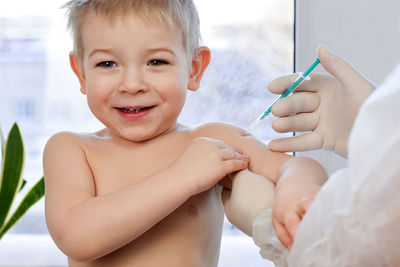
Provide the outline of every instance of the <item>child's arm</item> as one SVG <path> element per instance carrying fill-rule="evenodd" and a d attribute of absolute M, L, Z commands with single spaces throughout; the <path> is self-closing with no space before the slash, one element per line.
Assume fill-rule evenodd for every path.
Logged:
<path fill-rule="evenodd" d="M 262 211 L 271 207 L 272 203 L 267 200 L 268 196 L 264 196 L 261 191 L 265 189 L 265 194 L 270 194 L 271 190 L 269 181 L 263 184 L 260 180 L 260 177 L 264 177 L 280 188 L 275 191 L 277 204 L 274 207 L 274 215 L 275 221 L 285 225 L 283 218 L 294 211 L 297 211 L 297 203 L 301 202 L 304 197 L 314 196 L 319 191 L 320 185 L 324 183 L 326 179 L 326 174 L 324 169 L 314 159 L 299 157 L 295 157 L 279 152 L 271 152 L 266 145 L 245 131 L 231 125 L 219 124 L 207 124 L 202 130 L 216 138 L 223 140 L 237 149 L 250 157 L 249 168 L 250 173 L 244 171 L 240 172 L 240 178 L 236 181 L 233 176 L 233 186 L 225 186 L 224 195 L 225 211 L 229 220 L 240 229 L 249 235 L 250 232 L 252 219 Z M 290 191 L 294 191 L 294 195 L 289 198 L 282 197 Z M 283 235 L 282 230 L 286 228 L 276 228 L 278 235 Z M 235 190 L 235 182 L 238 182 Z M 230 187 L 233 189 L 229 192 Z"/>
<path fill-rule="evenodd" d="M 208 123 L 198 128 L 197 131 L 199 136 L 208 136 L 216 139 L 221 140 L 235 148 L 238 151 L 250 157 L 250 160 L 248 169 L 250 171 L 267 178 L 274 184 L 277 182 L 281 165 L 293 156 L 283 153 L 270 151 L 267 145 L 262 142 L 249 133 L 242 129 L 232 125 L 220 123 Z"/>
<path fill-rule="evenodd" d="M 272 208 L 274 200 L 274 195 L 275 185 L 269 180 L 264 177 L 254 173 L 246 169 L 233 174 L 223 180 L 229 180 L 224 183 L 224 187 L 222 193 L 222 199 L 227 217 L 230 222 L 247 235 L 252 236 L 252 224 L 255 219 L 266 210 Z"/>
<path fill-rule="evenodd" d="M 103 195 L 97 195 L 95 181 L 88 159 L 85 154 L 82 137 L 68 133 L 61 133 L 52 137 L 46 146 L 44 153 L 44 167 L 46 191 L 46 218 L 49 230 L 55 242 L 67 256 L 78 261 L 87 261 L 96 259 L 117 249 L 138 237 L 178 207 L 192 195 L 199 193 L 212 187 L 223 177 L 232 172 L 247 168 L 248 164 L 248 158 L 238 153 L 231 147 L 220 141 L 207 138 L 199 138 L 192 141 L 177 160 L 167 168 L 157 171 L 153 174 L 137 182 L 126 186 L 111 193 Z M 116 179 L 110 175 L 109 179 Z"/>
<path fill-rule="evenodd" d="M 362 103 L 373 90 L 375 86 L 343 59 L 332 54 L 329 51 L 325 46 L 320 46 L 318 50 L 318 56 L 322 65 L 331 75 L 319 74 L 313 74 L 310 81 L 304 81 L 296 90 L 295 94 L 286 98 L 280 100 L 272 109 L 272 113 L 279 118 L 272 122 L 272 126 L 275 131 L 280 132 L 311 132 L 293 137 L 284 138 L 273 140 L 268 144 L 271 150 L 284 152 L 293 151 L 300 151 L 323 148 L 334 152 L 344 157 L 347 157 L 347 141 L 355 118 Z M 293 83 L 298 75 L 295 74 L 278 78 L 270 83 L 268 88 L 272 93 L 280 94 Z"/>
<path fill-rule="evenodd" d="M 327 175 L 324 169 L 318 163 L 311 159 L 300 157 L 292 157 L 281 166 L 279 179 L 276 188 L 273 183 L 264 177 L 256 174 L 247 170 L 243 170 L 224 179 L 223 186 L 222 198 L 228 220 L 240 230 L 250 236 L 252 236 L 252 225 L 254 220 L 266 210 L 273 208 L 272 221 L 278 238 L 286 247 L 290 247 L 301 219 L 311 204 L 315 196 L 319 192 L 321 185 L 327 180 Z"/>
<path fill-rule="evenodd" d="M 308 209 L 323 184 L 327 179 L 327 173 L 321 165 L 312 159 L 303 157 L 298 157 L 296 156 L 285 162 L 281 167 L 279 180 L 276 186 L 275 199 L 272 216 L 272 223 L 275 229 L 278 238 L 282 244 L 289 248 L 291 247 L 297 228 L 303 216 Z"/>

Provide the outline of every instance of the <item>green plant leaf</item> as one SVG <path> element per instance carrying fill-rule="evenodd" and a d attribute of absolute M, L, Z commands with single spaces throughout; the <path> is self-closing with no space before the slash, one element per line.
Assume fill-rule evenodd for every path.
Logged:
<path fill-rule="evenodd" d="M 21 185 L 21 186 L 19 190 L 19 192 L 22 191 L 25 186 L 27 182 L 24 178 Z"/>
<path fill-rule="evenodd" d="M 2 162 L 2 167 L 0 181 L 0 229 L 2 228 L 9 212 L 14 199 L 16 194 L 21 187 L 22 179 L 22 175 L 24 164 L 24 147 L 22 137 L 19 129 L 17 125 L 18 124 L 14 124 L 11 129 L 6 142 Z"/>
<path fill-rule="evenodd" d="M 26 213 L 30 207 L 34 205 L 37 202 L 43 197 L 45 192 L 45 188 L 44 177 L 42 177 L 30 190 L 25 196 L 13 214 L 4 226 L 0 231 L 0 240 L 4 234 Z"/>

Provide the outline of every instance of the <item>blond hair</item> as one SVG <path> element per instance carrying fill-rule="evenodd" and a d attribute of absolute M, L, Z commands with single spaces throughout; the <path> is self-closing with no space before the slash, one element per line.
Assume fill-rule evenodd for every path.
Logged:
<path fill-rule="evenodd" d="M 179 27 L 182 33 L 185 48 L 188 55 L 192 57 L 199 46 L 200 38 L 200 25 L 198 14 L 195 6 L 192 0 L 70 0 L 62 7 L 67 9 L 68 23 L 68 28 L 71 30 L 73 38 L 73 50 L 79 57 L 83 56 L 83 43 L 80 29 L 81 29 L 87 14 L 91 11 L 107 16 L 111 19 L 120 14 L 126 15 L 133 11 L 137 15 L 141 16 L 141 18 L 149 21 L 155 19 L 168 24 L 171 27 Z"/>

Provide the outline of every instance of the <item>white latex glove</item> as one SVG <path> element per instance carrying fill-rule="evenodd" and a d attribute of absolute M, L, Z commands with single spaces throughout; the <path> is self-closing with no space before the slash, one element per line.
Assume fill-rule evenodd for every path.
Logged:
<path fill-rule="evenodd" d="M 268 179 L 252 172 L 247 169 L 238 172 L 234 175 L 230 175 L 232 180 L 232 184 L 227 186 L 226 183 L 222 192 L 222 199 L 227 219 L 240 230 L 250 236 L 252 235 L 252 226 L 253 222 L 257 217 L 268 209 L 272 208 L 274 200 L 274 193 L 275 185 Z"/>
<path fill-rule="evenodd" d="M 289 152 L 302 151 L 322 148 L 333 151 L 343 157 L 347 157 L 347 141 L 355 118 L 362 103 L 376 86 L 353 68 L 350 64 L 343 59 L 331 53 L 326 46 L 320 45 L 318 49 L 318 56 L 324 69 L 331 74 L 310 74 L 311 80 L 305 81 L 298 87 L 293 95 L 282 99 L 272 108 L 272 113 L 279 118 L 272 122 L 273 129 L 278 132 L 310 132 L 297 136 L 272 140 L 269 144 L 269 148 L 274 151 Z M 268 87 L 269 91 L 276 94 L 281 94 L 298 78 L 297 73 L 278 78 L 271 82 Z"/>

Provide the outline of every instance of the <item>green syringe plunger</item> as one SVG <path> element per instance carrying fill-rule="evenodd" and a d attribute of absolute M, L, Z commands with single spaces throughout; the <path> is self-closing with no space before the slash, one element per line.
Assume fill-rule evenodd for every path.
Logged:
<path fill-rule="evenodd" d="M 264 111 L 250 126 L 248 130 L 250 131 L 254 129 L 258 124 L 264 118 L 271 113 L 272 107 L 281 99 L 288 96 L 289 95 L 300 85 L 303 80 L 308 78 L 308 76 L 311 72 L 320 62 L 319 58 L 317 58 L 314 62 L 304 73 L 300 73 L 299 76 L 294 83 L 279 96 L 268 108 L 264 110 Z"/>

